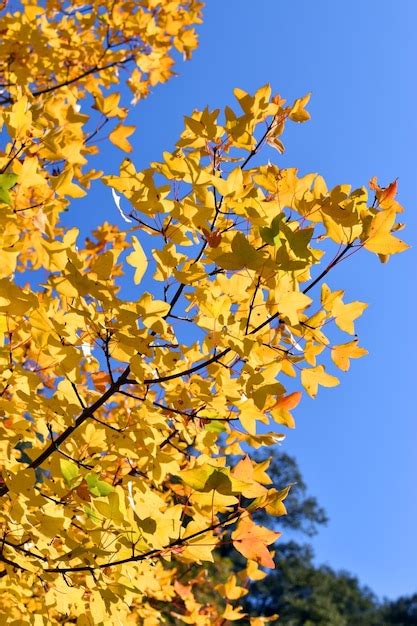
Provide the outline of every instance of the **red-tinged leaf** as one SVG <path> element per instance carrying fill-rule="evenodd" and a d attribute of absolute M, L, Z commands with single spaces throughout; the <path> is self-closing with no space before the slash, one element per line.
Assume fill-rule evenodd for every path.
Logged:
<path fill-rule="evenodd" d="M 266 567 L 274 568 L 275 565 L 267 546 L 275 542 L 281 534 L 270 530 L 264 527 L 255 525 L 250 517 L 246 517 L 241 519 L 236 529 L 232 534 L 232 539 L 235 549 L 248 559 L 253 560 Z"/>
<path fill-rule="evenodd" d="M 96 373 L 92 373 L 91 376 L 95 389 L 100 392 L 104 392 L 106 390 L 107 386 L 110 382 L 110 375 L 105 372 L 98 372 Z"/>
<path fill-rule="evenodd" d="M 378 191 L 380 190 L 380 186 L 378 185 L 377 178 L 376 176 L 375 176 L 370 179 L 369 184 L 370 189 L 375 190 L 373 191 Z"/>
<path fill-rule="evenodd" d="M 221 233 L 217 230 L 213 231 L 214 232 L 209 231 L 205 228 L 203 228 L 203 233 L 206 240 L 209 246 L 213 248 L 217 248 L 220 244 L 222 239 L 222 237 Z"/>
<path fill-rule="evenodd" d="M 290 411 L 296 408 L 300 402 L 302 397 L 302 392 L 297 391 L 284 396 L 280 397 L 274 406 L 274 408 L 283 409 Z"/>
<path fill-rule="evenodd" d="M 386 204 L 394 199 L 397 193 L 398 189 L 398 178 L 391 183 L 386 188 L 382 190 L 378 198 L 379 204 Z"/>

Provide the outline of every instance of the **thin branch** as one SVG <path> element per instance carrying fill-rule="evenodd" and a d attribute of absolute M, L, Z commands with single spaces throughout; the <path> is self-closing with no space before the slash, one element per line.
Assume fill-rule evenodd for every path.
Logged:
<path fill-rule="evenodd" d="M 32 97 L 37 97 L 50 92 L 54 91 L 63 87 L 68 86 L 92 74 L 99 73 L 105 70 L 119 65 L 123 65 L 135 59 L 135 55 L 131 55 L 124 59 L 112 62 L 102 66 L 97 65 L 83 72 L 77 76 L 52 86 L 32 92 Z"/>
<path fill-rule="evenodd" d="M 271 121 L 268 125 L 266 130 L 261 138 L 256 145 L 251 151 L 241 166 L 241 169 L 245 169 L 244 168 L 257 153 L 265 140 L 272 129 L 274 125 L 276 120 L 276 116 L 274 116 Z"/>
<path fill-rule="evenodd" d="M 77 466 L 82 467 L 86 469 L 93 469 L 93 466 L 84 463 L 76 459 L 75 459 L 66 453 L 61 450 L 56 444 L 53 433 L 52 428 L 50 424 L 47 424 L 47 428 L 50 435 L 52 441 L 54 445 L 54 449 L 60 454 L 77 465 Z"/>
<path fill-rule="evenodd" d="M 136 395 L 130 392 L 128 392 L 124 390 L 118 389 L 117 392 L 118 393 L 125 396 L 144 402 L 147 399 Z M 127 382 L 128 382 L 128 380 L 124 381 Z"/>
<path fill-rule="evenodd" d="M 111 334 L 107 331 L 106 337 L 104 340 L 103 350 L 105 355 L 106 363 L 109 376 L 112 384 L 114 384 L 114 379 L 112 370 L 111 366 L 109 348 L 109 342 L 111 338 Z"/>
<path fill-rule="evenodd" d="M 77 428 L 83 424 L 88 418 L 92 417 L 97 410 L 107 402 L 125 381 L 130 371 L 128 366 L 115 383 L 110 385 L 100 398 L 90 406 L 85 408 L 72 425 L 69 426 L 29 464 L 28 468 L 35 469 L 44 463 L 57 449 L 61 445 L 65 442 L 67 438 L 71 436 Z M 0 497 L 8 493 L 9 490 L 6 484 L 0 487 Z"/>
<path fill-rule="evenodd" d="M 107 117 L 105 117 L 103 121 L 99 124 L 93 132 L 85 138 L 84 143 L 85 144 L 87 144 L 92 138 L 96 136 L 105 125 L 109 122 L 109 118 Z"/>
<path fill-rule="evenodd" d="M 124 432 L 125 429 L 115 427 L 110 424 L 106 423 L 92 415 L 92 416 L 89 418 L 101 425 L 113 431 L 120 433 Z"/>
<path fill-rule="evenodd" d="M 259 274 L 256 284 L 251 300 L 247 319 L 245 329 L 245 335 L 249 334 L 248 333 L 250 322 L 251 315 L 254 307 L 254 304 L 256 297 L 261 281 L 261 277 Z"/>
<path fill-rule="evenodd" d="M 109 387 L 99 399 L 89 407 L 86 407 L 72 425 L 66 428 L 56 440 L 46 447 L 42 453 L 30 463 L 29 468 L 35 469 L 51 456 L 56 449 L 56 446 L 60 446 L 65 440 L 73 434 L 75 430 L 89 418 L 117 392 L 129 395 L 129 392 L 123 392 L 119 389 L 126 383 L 137 384 L 142 384 L 148 387 L 153 384 L 157 384 L 192 374 L 205 368 L 217 362 L 233 350 L 229 347 L 214 355 L 208 359 L 186 370 L 152 379 L 146 379 L 140 383 L 129 379 L 130 369 L 128 365 L 117 380 L 112 384 Z M 348 244 L 344 249 L 303 291 L 303 293 L 309 292 L 321 279 L 327 275 L 330 271 L 345 255 L 353 246 L 353 242 Z M 279 317 L 278 311 L 249 332 L 248 336 L 256 333 Z M 0 497 L 8 493 L 8 489 L 7 485 L 0 486 Z"/>
<path fill-rule="evenodd" d="M 2 544 L 6 545 L 30 557 L 42 560 L 47 562 L 48 558 L 41 555 L 38 555 L 23 547 L 22 545 L 13 543 L 4 539 L 3 538 L 2 543 Z M 26 541 L 23 543 L 27 543 Z"/>
<path fill-rule="evenodd" d="M 131 55 L 123 59 L 115 61 L 102 66 L 95 65 L 91 68 L 72 78 L 43 89 L 36 90 L 32 92 L 32 96 L 36 98 L 47 93 L 49 93 L 77 82 L 92 74 L 100 73 L 100 72 L 113 67 L 123 65 L 135 59 L 135 55 Z M 12 104 L 15 100 L 10 96 L 7 98 L 2 100 L 0 104 Z"/>
<path fill-rule="evenodd" d="M 136 562 L 161 556 L 165 553 L 169 552 L 177 547 L 186 546 L 188 542 L 206 533 L 214 530 L 224 525 L 232 523 L 242 517 L 246 511 L 242 510 L 234 513 L 224 520 L 220 521 L 190 535 L 171 542 L 166 546 L 161 549 L 153 549 L 138 555 L 112 562 L 91 566 L 60 567 L 54 568 L 45 568 L 43 572 L 54 573 L 58 573 L 63 574 L 73 572 L 88 572 L 92 573 L 94 570 L 121 565 L 131 562 Z"/>
<path fill-rule="evenodd" d="M 78 389 L 75 383 L 71 381 L 70 380 L 71 387 L 72 385 L 73 390 L 76 395 L 79 402 L 82 408 L 85 409 L 85 404 L 79 393 Z"/>
<path fill-rule="evenodd" d="M 12 567 L 20 570 L 21 571 L 28 571 L 27 569 L 11 560 L 7 558 L 2 554 L 0 554 L 0 562 L 4 562 L 3 563 Z M 6 575 L 2 573 L 2 577 L 4 575 Z"/>

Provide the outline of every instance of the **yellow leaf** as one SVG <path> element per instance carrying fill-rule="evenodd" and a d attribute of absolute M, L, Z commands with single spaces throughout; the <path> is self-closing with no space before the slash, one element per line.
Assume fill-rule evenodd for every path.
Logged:
<path fill-rule="evenodd" d="M 282 424 L 290 428 L 295 428 L 295 421 L 288 409 L 277 407 L 273 407 L 268 411 L 276 423 Z"/>
<path fill-rule="evenodd" d="M 333 347 L 331 353 L 331 357 L 334 363 L 343 371 L 348 371 L 350 366 L 350 359 L 359 358 L 369 353 L 367 350 L 358 346 L 356 340 L 350 342 L 343 344 L 338 345 Z"/>
<path fill-rule="evenodd" d="M 109 138 L 112 143 L 122 150 L 126 152 L 131 152 L 132 148 L 131 144 L 127 141 L 127 137 L 131 136 L 135 130 L 136 126 L 129 126 L 119 125 L 109 134 Z"/>
<path fill-rule="evenodd" d="M 240 410 L 239 417 L 240 421 L 242 425 L 249 434 L 256 435 L 256 422 L 258 421 L 266 423 L 267 421 L 263 412 L 257 408 L 253 400 L 251 399 L 245 399 L 244 401 L 238 404 Z"/>
<path fill-rule="evenodd" d="M 35 471 L 32 469 L 26 469 L 12 475 L 9 479 L 7 476 L 5 481 L 10 492 L 18 494 L 28 495 L 32 493 L 36 478 L 35 475 Z"/>
<path fill-rule="evenodd" d="M 264 527 L 255 525 L 250 517 L 245 517 L 239 521 L 237 528 L 232 534 L 232 538 L 233 544 L 237 551 L 247 558 L 255 561 L 265 567 L 274 568 L 275 565 L 267 546 L 275 542 L 281 533 L 272 531 Z"/>
<path fill-rule="evenodd" d="M 387 255 L 399 253 L 405 250 L 409 247 L 406 243 L 392 235 L 391 232 L 395 222 L 396 213 L 394 209 L 381 210 L 373 217 L 364 246 L 368 250 L 378 254 Z"/>
<path fill-rule="evenodd" d="M 302 98 L 297 99 L 294 103 L 292 108 L 289 114 L 290 119 L 296 122 L 305 122 L 311 118 L 310 114 L 306 111 L 304 107 L 306 106 L 310 99 L 312 93 L 308 93 Z"/>
<path fill-rule="evenodd" d="M 355 333 L 353 321 L 362 315 L 363 311 L 367 308 L 368 304 L 357 301 L 350 303 L 344 304 L 341 298 L 335 299 L 335 301 L 331 310 L 332 315 L 334 316 L 336 325 L 342 330 L 352 335 Z"/>
<path fill-rule="evenodd" d="M 311 298 L 299 291 L 294 291 L 285 294 L 278 302 L 278 306 L 281 316 L 287 317 L 291 325 L 296 326 L 299 321 L 299 313 L 309 306 L 312 302 Z"/>
<path fill-rule="evenodd" d="M 126 258 L 127 263 L 128 263 L 135 268 L 134 280 L 135 284 L 139 284 L 147 268 L 148 263 L 144 252 L 142 247 L 140 243 L 136 237 L 132 237 L 132 242 L 134 251 L 129 254 Z"/>
<path fill-rule="evenodd" d="M 235 607 L 234 608 L 231 604 L 227 604 L 225 609 L 222 615 L 222 619 L 224 620 L 231 621 L 235 621 L 243 619 L 246 615 L 239 606 Z"/>
<path fill-rule="evenodd" d="M 26 95 L 21 95 L 12 106 L 11 111 L 8 115 L 9 119 L 9 125 L 16 130 L 16 136 L 22 139 L 32 124 L 32 115 L 28 103 L 28 99 Z"/>
<path fill-rule="evenodd" d="M 237 197 L 246 192 L 243 183 L 243 173 L 241 168 L 237 167 L 232 171 L 226 179 L 221 178 L 218 176 L 212 176 L 212 182 L 213 184 L 222 196 Z"/>
<path fill-rule="evenodd" d="M 77 185 L 72 182 L 74 174 L 73 168 L 67 166 L 59 176 L 52 178 L 52 185 L 56 193 L 61 196 L 67 195 L 74 198 L 79 198 L 85 196 L 86 192 Z"/>
<path fill-rule="evenodd" d="M 259 269 L 264 261 L 262 254 L 251 245 L 243 233 L 237 231 L 231 243 L 231 252 L 223 252 L 215 256 L 215 260 L 219 266 L 227 270 L 240 269 L 244 267 L 251 269 Z"/>
<path fill-rule="evenodd" d="M 339 379 L 332 375 L 326 373 L 323 364 L 312 368 L 304 368 L 301 373 L 301 381 L 308 394 L 312 397 L 317 396 L 318 386 L 319 385 L 326 387 L 333 387 L 339 384 Z"/>
<path fill-rule="evenodd" d="M 126 110 L 119 107 L 120 93 L 114 92 L 105 97 L 100 94 L 96 96 L 94 108 L 98 109 L 104 116 L 109 117 L 115 117 L 124 118 L 126 115 Z"/>
<path fill-rule="evenodd" d="M 248 590 L 242 587 L 237 584 L 237 580 L 235 575 L 232 575 L 224 584 L 219 587 L 221 587 L 221 591 L 228 600 L 236 600 L 242 597 L 248 593 Z"/>

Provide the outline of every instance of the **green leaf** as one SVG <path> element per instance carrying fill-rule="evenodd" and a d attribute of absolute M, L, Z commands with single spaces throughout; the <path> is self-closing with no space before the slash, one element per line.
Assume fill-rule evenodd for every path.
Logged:
<path fill-rule="evenodd" d="M 226 429 L 225 422 L 213 419 L 210 422 L 206 424 L 205 429 L 206 430 L 211 432 L 220 433 L 225 431 Z"/>
<path fill-rule="evenodd" d="M 16 184 L 18 177 L 16 174 L 0 174 L 0 187 L 7 190 L 11 188 Z"/>
<path fill-rule="evenodd" d="M 18 177 L 16 174 L 0 174 L 0 201 L 8 205 L 12 204 L 10 196 L 8 192 L 9 189 L 14 186 L 17 181 Z"/>
<path fill-rule="evenodd" d="M 85 476 L 85 479 L 88 485 L 89 490 L 91 494 L 98 497 L 107 495 L 115 489 L 111 485 L 104 481 L 101 481 L 96 474 L 90 473 Z"/>
<path fill-rule="evenodd" d="M 79 475 L 79 468 L 76 463 L 68 459 L 60 459 L 60 466 L 61 472 L 67 486 L 71 487 L 73 482 Z"/>
<path fill-rule="evenodd" d="M 230 476 L 230 468 L 219 468 L 208 465 L 204 465 L 190 470 L 181 471 L 180 477 L 184 483 L 188 485 L 197 491 L 206 493 L 214 490 L 223 495 L 229 495 L 233 493 L 239 493 L 243 487 L 248 485 Z"/>
<path fill-rule="evenodd" d="M 263 240 L 267 243 L 271 245 L 276 245 L 280 243 L 276 238 L 279 232 L 280 228 L 280 224 L 284 214 L 280 214 L 273 219 L 270 227 L 263 227 L 260 229 L 260 233 Z"/>

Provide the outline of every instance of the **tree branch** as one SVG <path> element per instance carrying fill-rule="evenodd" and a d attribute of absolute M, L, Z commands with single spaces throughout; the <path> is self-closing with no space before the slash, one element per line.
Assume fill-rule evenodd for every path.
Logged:
<path fill-rule="evenodd" d="M 73 572 L 93 572 L 94 570 L 107 568 L 125 564 L 131 562 L 136 562 L 161 556 L 165 553 L 181 546 L 186 546 L 188 542 L 195 538 L 220 527 L 238 520 L 247 511 L 241 510 L 233 513 L 226 519 L 210 525 L 204 529 L 182 538 L 173 541 L 161 549 L 153 549 L 138 555 L 112 562 L 91 566 L 60 567 L 54 568 L 45 568 L 43 572 L 63 574 Z"/>
<path fill-rule="evenodd" d="M 135 59 L 135 55 L 131 55 L 123 59 L 115 61 L 102 66 L 96 65 L 73 78 L 69 79 L 46 88 L 33 91 L 31 95 L 35 98 L 47 93 L 49 93 L 77 82 L 88 76 L 119 65 L 123 65 Z M 12 104 L 15 100 L 10 96 L 6 99 L 2 100 L 0 104 Z"/>

